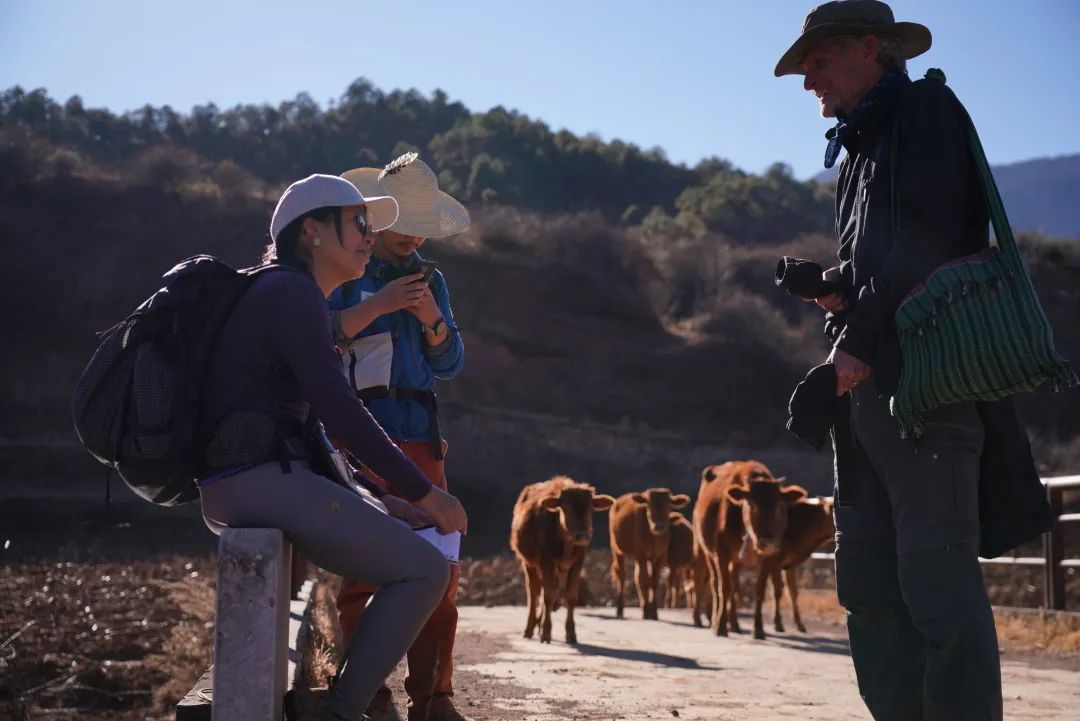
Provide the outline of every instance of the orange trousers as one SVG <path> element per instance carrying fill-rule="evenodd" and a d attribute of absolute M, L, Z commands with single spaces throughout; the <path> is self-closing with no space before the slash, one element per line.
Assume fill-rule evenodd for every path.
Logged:
<path fill-rule="evenodd" d="M 423 627 L 407 653 L 408 671 L 404 683 L 408 698 L 409 718 L 425 718 L 429 707 L 433 709 L 439 705 L 439 698 L 452 696 L 453 649 L 456 633 L 458 614 L 455 602 L 459 573 L 458 564 L 452 564 L 450 579 L 444 596 Z M 346 640 L 350 637 L 375 589 L 357 582 L 344 580 L 337 602 L 341 626 Z M 395 444 L 411 459 L 432 483 L 442 489 L 448 490 L 443 460 L 436 460 L 432 443 L 394 440 Z M 373 709 L 386 710 L 390 700 L 390 691 L 384 686 L 372 702 Z M 383 480 L 365 469 L 367 476 L 387 491 L 391 488 Z M 443 449 L 445 457 L 446 445 L 444 440 Z"/>

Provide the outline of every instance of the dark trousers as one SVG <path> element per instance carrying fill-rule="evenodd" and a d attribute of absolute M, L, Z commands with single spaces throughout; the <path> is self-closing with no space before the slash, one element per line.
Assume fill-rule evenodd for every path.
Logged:
<path fill-rule="evenodd" d="M 983 427 L 973 404 L 959 404 L 937 409 L 927 417 L 920 440 L 902 440 L 885 398 L 879 397 L 871 378 L 851 391 L 851 417 L 855 448 L 846 467 L 854 505 L 836 506 L 836 572 L 839 601 L 846 608 L 849 639 L 860 693 L 876 721 L 954 721 L 1002 719 L 1000 664 L 993 616 L 978 561 L 978 495 L 979 461 L 984 438 Z"/>

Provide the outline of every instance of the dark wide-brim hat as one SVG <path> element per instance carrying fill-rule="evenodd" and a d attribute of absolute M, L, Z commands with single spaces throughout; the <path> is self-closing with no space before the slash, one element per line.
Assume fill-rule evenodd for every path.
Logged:
<path fill-rule="evenodd" d="M 897 38 L 900 42 L 905 58 L 910 59 L 922 54 L 930 48 L 932 41 L 931 31 L 924 25 L 907 22 L 896 22 L 891 8 L 885 3 L 877 0 L 835 0 L 814 8 L 804 19 L 802 34 L 782 56 L 774 71 L 775 77 L 792 74 L 803 74 L 800 64 L 807 51 L 823 40 L 840 37 L 855 37 L 872 34 Z"/>

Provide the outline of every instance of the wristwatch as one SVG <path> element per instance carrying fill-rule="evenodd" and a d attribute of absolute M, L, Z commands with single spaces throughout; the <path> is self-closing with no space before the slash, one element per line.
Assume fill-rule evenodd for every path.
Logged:
<path fill-rule="evenodd" d="M 432 326 L 430 327 L 423 325 L 424 332 L 436 336 L 442 333 L 443 330 L 446 326 L 445 319 L 441 318 Z"/>

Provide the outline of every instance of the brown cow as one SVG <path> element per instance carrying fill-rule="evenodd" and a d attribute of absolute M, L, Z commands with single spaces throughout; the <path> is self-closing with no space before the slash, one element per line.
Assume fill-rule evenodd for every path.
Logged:
<path fill-rule="evenodd" d="M 737 461 L 704 468 L 697 504 L 694 511 L 695 538 L 704 549 L 709 568 L 710 586 L 714 597 L 711 628 L 718 635 L 727 635 L 729 624 L 732 631 L 740 632 L 736 614 L 739 558 L 745 534 L 751 547 L 760 558 L 778 553 L 787 522 L 788 507 L 806 496 L 806 491 L 799 486 L 785 486 L 759 461 Z M 757 617 L 755 621 L 755 638 L 764 638 L 764 632 Z"/>
<path fill-rule="evenodd" d="M 608 509 L 615 500 L 610 496 L 596 494 L 593 486 L 578 483 L 567 477 L 559 476 L 544 482 L 531 484 L 522 489 L 514 509 L 510 540 L 510 546 L 520 560 L 525 577 L 528 600 L 528 614 L 524 637 L 531 638 L 538 623 L 541 627 L 540 642 L 551 643 L 552 615 L 562 598 L 567 608 L 565 631 L 567 644 L 577 643 L 573 614 L 578 598 L 578 590 L 586 549 L 592 538 L 592 512 Z M 543 594 L 543 609 L 538 611 L 538 601 L 542 588 Z"/>
<path fill-rule="evenodd" d="M 764 585 L 762 578 L 766 576 L 772 579 L 774 592 L 774 627 L 777 632 L 784 632 L 780 608 L 784 585 L 781 574 L 786 578 L 796 626 L 802 632 L 806 632 L 798 607 L 797 569 L 819 547 L 833 539 L 835 532 L 832 514 L 832 498 L 817 497 L 812 499 L 804 499 L 789 507 L 787 526 L 784 533 L 779 552 L 762 560 L 755 558 L 752 552 L 746 554 L 747 567 L 755 566 L 759 568 L 759 589 L 755 598 L 756 616 L 760 616 L 760 610 L 763 603 Z"/>
<path fill-rule="evenodd" d="M 670 537 L 668 545 L 667 564 L 669 570 L 667 608 L 677 607 L 680 588 L 690 608 L 695 606 L 691 590 L 694 586 L 693 565 L 695 561 L 693 528 L 689 521 L 680 513 L 672 512 L 670 516 Z"/>
<path fill-rule="evenodd" d="M 616 499 L 610 510 L 610 544 L 612 555 L 611 575 L 616 587 L 616 616 L 622 618 L 624 614 L 624 603 L 626 556 L 635 561 L 635 584 L 644 620 L 658 620 L 657 593 L 661 570 L 667 559 L 671 510 L 685 507 L 691 500 L 685 493 L 673 496 L 668 488 L 653 488 L 643 492 L 625 494 Z"/>

